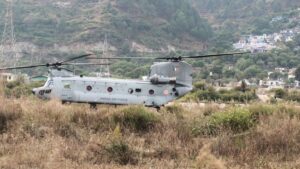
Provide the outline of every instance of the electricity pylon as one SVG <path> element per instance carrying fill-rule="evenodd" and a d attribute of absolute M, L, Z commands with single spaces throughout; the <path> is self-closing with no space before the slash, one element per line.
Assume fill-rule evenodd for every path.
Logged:
<path fill-rule="evenodd" d="M 8 58 L 16 61 L 15 62 L 14 64 L 16 64 L 19 58 L 16 51 L 15 40 L 14 27 L 13 8 L 13 0 L 6 0 L 6 11 L 4 19 L 4 27 L 2 35 L 0 50 L 0 59 Z"/>

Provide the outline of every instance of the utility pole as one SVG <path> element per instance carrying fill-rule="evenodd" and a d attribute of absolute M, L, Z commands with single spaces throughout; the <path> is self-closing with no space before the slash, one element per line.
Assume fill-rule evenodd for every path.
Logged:
<path fill-rule="evenodd" d="M 109 61 L 109 59 L 108 59 L 101 60 L 103 59 L 100 60 L 102 64 L 108 64 L 106 65 L 101 65 L 100 67 L 101 73 L 103 77 L 109 77 L 111 76 L 110 71 L 110 66 L 108 65 Z M 105 35 L 105 40 L 104 40 L 102 52 L 104 54 L 101 56 L 106 57 L 108 58 L 109 56 L 108 48 L 109 48 L 108 42 L 107 39 L 107 35 Z"/>

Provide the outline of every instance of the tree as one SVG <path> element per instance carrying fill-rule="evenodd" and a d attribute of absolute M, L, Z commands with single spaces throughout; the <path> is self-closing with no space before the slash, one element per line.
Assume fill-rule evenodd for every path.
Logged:
<path fill-rule="evenodd" d="M 299 81 L 300 81 L 300 66 L 296 69 L 295 74 L 295 79 Z"/>
<path fill-rule="evenodd" d="M 247 86 L 246 82 L 244 81 L 246 80 L 242 80 L 240 88 L 242 92 L 246 92 Z"/>

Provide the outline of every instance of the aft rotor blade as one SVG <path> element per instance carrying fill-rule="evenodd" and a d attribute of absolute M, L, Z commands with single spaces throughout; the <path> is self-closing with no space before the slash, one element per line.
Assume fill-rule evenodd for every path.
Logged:
<path fill-rule="evenodd" d="M 237 52 L 235 53 L 228 53 L 214 54 L 207 55 L 193 56 L 184 56 L 181 58 L 202 58 L 213 57 L 224 56 L 237 55 L 251 53 L 249 52 Z"/>
<path fill-rule="evenodd" d="M 22 66 L 14 67 L 0 68 L 0 70 L 8 70 L 23 69 L 32 68 L 41 67 L 45 67 L 43 66 L 48 67 L 49 67 L 49 64 L 41 64 L 39 65 L 34 65 Z"/>
<path fill-rule="evenodd" d="M 252 53 L 250 52 L 238 52 L 234 53 L 227 53 L 213 54 L 205 55 L 191 56 L 187 56 L 171 57 L 159 57 L 155 59 L 158 59 L 174 60 L 190 59 L 197 58 L 207 58 L 212 57 L 227 56 L 242 54 Z"/>
<path fill-rule="evenodd" d="M 83 58 L 93 55 L 94 54 L 86 54 L 79 56 L 70 58 L 59 63 L 64 63 L 72 61 Z"/>

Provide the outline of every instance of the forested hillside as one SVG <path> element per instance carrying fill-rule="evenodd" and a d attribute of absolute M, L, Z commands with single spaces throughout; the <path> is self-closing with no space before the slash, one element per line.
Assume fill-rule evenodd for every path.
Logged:
<path fill-rule="evenodd" d="M 283 1 L 279 0 L 200 0 L 111 0 L 42 0 L 38 1 L 28 0 L 14 0 L 13 8 L 15 32 L 17 44 L 24 43 L 30 47 L 19 49 L 27 51 L 19 53 L 24 56 L 17 65 L 43 62 L 73 55 L 86 51 L 102 51 L 103 43 L 106 37 L 111 49 L 118 55 L 140 56 L 139 52 L 147 52 L 158 51 L 167 53 L 173 51 L 172 55 L 208 53 L 216 53 L 232 51 L 232 46 L 242 35 L 271 33 L 299 26 L 299 19 L 289 20 L 299 13 L 300 1 L 296 0 Z M 239 58 L 228 58 L 190 61 L 199 70 L 194 76 L 199 79 L 238 79 L 259 77 L 263 78 L 267 76 L 267 72 L 275 67 L 296 67 L 300 63 L 298 46 L 300 35 L 294 41 L 286 44 L 280 44 L 281 48 L 267 53 Z M 146 73 L 151 63 L 129 61 L 120 61 L 112 66 L 113 75 L 137 78 Z M 5 3 L 0 1 L 0 31 L 4 26 Z M 274 18 L 284 16 L 277 22 L 271 22 Z M 127 70 L 126 75 L 120 67 Z M 210 72 L 214 72 L 214 76 L 209 76 Z"/>
<path fill-rule="evenodd" d="M 216 26 L 224 26 L 229 27 L 233 31 L 245 33 L 264 33 L 279 30 L 281 25 L 270 25 L 270 22 L 274 16 L 275 17 L 279 15 L 286 14 L 293 9 L 297 9 L 300 5 L 300 1 L 296 0 L 239 0 L 235 1 L 227 0 L 200 0 L 202 1 L 194 0 L 188 0 L 197 9 L 200 14 L 207 16 L 211 19 L 210 23 Z"/>
<path fill-rule="evenodd" d="M 185 1 L 177 0 L 160 1 L 158 0 L 151 1 L 143 0 L 138 1 L 134 0 L 94 1 L 96 0 L 83 1 L 81 0 L 68 1 L 52 0 L 35 1 L 29 0 L 15 0 L 13 6 L 15 22 L 15 29 L 17 41 L 28 41 L 40 46 L 50 46 L 54 44 L 69 44 L 81 42 L 86 43 L 96 43 L 103 40 L 106 34 L 109 38 L 110 43 L 119 48 L 128 48 L 132 42 L 145 46 L 148 48 L 157 50 L 166 49 L 168 45 L 183 48 L 194 42 L 199 44 L 207 42 L 212 36 L 212 30 L 206 20 L 202 19 L 191 5 Z M 4 16 L 4 1 L 0 2 L 1 16 Z M 0 29 L 2 30 L 4 20 L 0 22 Z"/>

